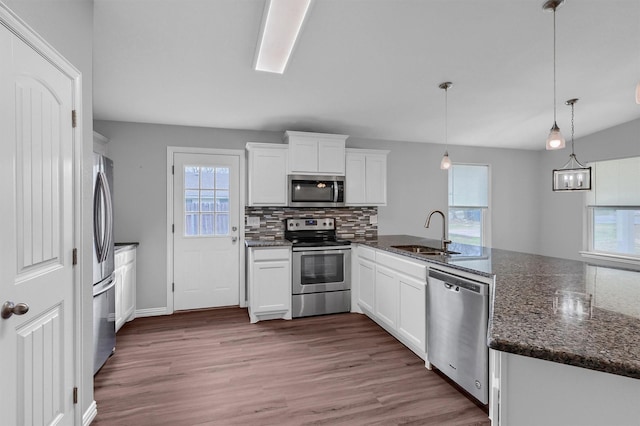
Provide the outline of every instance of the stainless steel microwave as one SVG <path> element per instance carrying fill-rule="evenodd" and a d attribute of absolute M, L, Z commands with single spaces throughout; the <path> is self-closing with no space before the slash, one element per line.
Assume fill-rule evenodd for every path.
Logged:
<path fill-rule="evenodd" d="M 301 175 L 289 175 L 288 184 L 288 205 L 291 207 L 343 207 L 345 204 L 345 176 L 323 176 Z"/>

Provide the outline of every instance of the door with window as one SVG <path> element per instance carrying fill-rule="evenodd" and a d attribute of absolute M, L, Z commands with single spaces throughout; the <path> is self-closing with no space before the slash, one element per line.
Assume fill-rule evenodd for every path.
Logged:
<path fill-rule="evenodd" d="M 240 247 L 238 235 L 239 221 L 239 157 L 232 155 L 181 153 L 174 153 L 174 228 L 173 232 L 174 240 L 174 310 L 182 310 L 239 305 L 239 281 Z"/>

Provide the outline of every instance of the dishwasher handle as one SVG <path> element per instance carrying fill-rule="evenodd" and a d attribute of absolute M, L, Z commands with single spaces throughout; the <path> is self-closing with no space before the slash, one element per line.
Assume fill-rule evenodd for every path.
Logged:
<path fill-rule="evenodd" d="M 459 277 L 459 276 L 432 269 L 429 268 L 428 277 L 431 278 L 442 281 L 446 289 L 452 291 L 459 291 L 460 287 L 469 291 L 483 295 L 488 293 L 488 284 L 466 278 Z"/>

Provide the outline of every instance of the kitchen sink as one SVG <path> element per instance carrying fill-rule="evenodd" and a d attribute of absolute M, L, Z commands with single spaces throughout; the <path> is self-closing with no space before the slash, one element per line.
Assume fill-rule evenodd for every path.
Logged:
<path fill-rule="evenodd" d="M 442 249 L 425 246 L 419 245 L 399 245 L 397 246 L 390 246 L 393 248 L 413 253 L 421 254 L 426 255 L 446 255 L 461 254 L 458 252 L 448 250 L 444 251 Z"/>

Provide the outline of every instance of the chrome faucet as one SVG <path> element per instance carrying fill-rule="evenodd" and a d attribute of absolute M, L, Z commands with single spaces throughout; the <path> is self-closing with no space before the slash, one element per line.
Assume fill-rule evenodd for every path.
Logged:
<path fill-rule="evenodd" d="M 443 220 L 442 228 L 442 232 L 441 247 L 442 251 L 446 253 L 448 250 L 448 246 L 453 241 L 446 239 L 447 233 L 446 227 L 447 223 L 446 218 L 443 212 L 439 210 L 432 210 L 429 214 L 426 222 L 424 226 L 425 228 L 429 228 L 430 222 L 433 214 L 437 213 L 441 215 Z"/>

